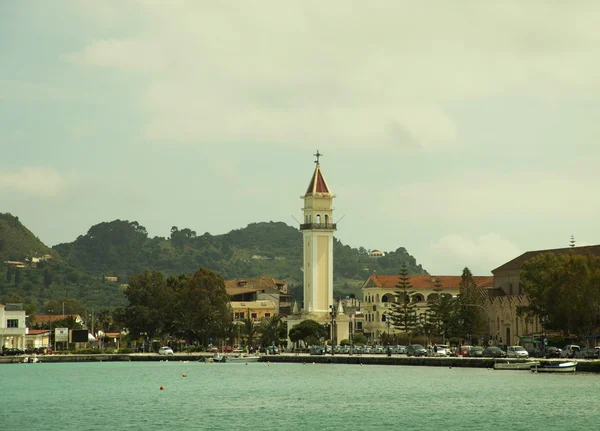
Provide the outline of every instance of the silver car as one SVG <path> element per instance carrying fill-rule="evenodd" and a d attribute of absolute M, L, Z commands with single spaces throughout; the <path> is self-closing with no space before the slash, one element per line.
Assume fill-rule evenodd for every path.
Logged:
<path fill-rule="evenodd" d="M 508 346 L 507 349 L 507 357 L 518 358 L 528 358 L 529 354 L 525 348 L 521 346 Z"/>

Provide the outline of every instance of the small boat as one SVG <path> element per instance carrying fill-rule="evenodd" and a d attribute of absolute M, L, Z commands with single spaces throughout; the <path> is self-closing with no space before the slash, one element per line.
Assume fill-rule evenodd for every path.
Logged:
<path fill-rule="evenodd" d="M 25 357 L 23 361 L 23 363 L 39 363 L 40 361 L 38 357 L 36 356 L 32 356 L 34 357 Z"/>
<path fill-rule="evenodd" d="M 541 365 L 538 361 L 528 361 L 524 362 L 497 362 L 493 365 L 495 370 L 530 370 L 532 367 Z"/>
<path fill-rule="evenodd" d="M 227 356 L 225 360 L 225 362 L 230 363 L 245 363 L 258 362 L 260 358 L 259 356 L 251 355 L 245 356 L 241 355 L 239 356 Z"/>
<path fill-rule="evenodd" d="M 552 373 L 558 373 L 575 372 L 577 364 L 576 362 L 565 362 L 563 363 L 547 363 L 543 365 L 535 365 L 531 367 L 531 371 L 537 373 L 537 372 Z"/>

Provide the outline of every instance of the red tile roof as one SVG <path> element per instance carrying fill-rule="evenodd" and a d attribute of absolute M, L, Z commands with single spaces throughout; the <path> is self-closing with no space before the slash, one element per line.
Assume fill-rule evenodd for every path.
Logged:
<path fill-rule="evenodd" d="M 64 317 L 61 313 L 61 315 L 38 315 L 34 316 L 34 323 L 36 324 L 41 323 L 45 323 L 57 321 L 65 319 L 69 317 L 72 317 L 76 319 L 80 316 L 76 314 L 65 314 Z"/>
<path fill-rule="evenodd" d="M 413 288 L 418 289 L 434 289 L 435 278 L 439 279 L 442 289 L 458 289 L 461 278 L 460 276 L 439 276 L 435 277 L 429 276 L 410 276 L 409 280 Z M 401 277 L 397 275 L 371 275 L 367 281 L 371 280 L 376 287 L 395 289 Z M 473 276 L 473 280 L 479 288 L 490 287 L 493 285 L 493 276 Z"/>
<path fill-rule="evenodd" d="M 48 333 L 51 331 L 47 329 L 29 329 L 27 335 L 38 335 Z"/>
<path fill-rule="evenodd" d="M 328 186 L 321 171 L 319 163 L 318 162 L 305 195 L 310 195 L 320 193 L 326 194 L 330 194 Z"/>
<path fill-rule="evenodd" d="M 544 253 L 564 254 L 569 252 L 573 252 L 577 254 L 584 255 L 591 254 L 600 256 L 600 245 L 593 245 L 591 246 L 571 247 L 556 249 L 529 251 L 517 257 L 495 269 L 491 271 L 494 275 L 497 271 L 512 270 L 520 270 L 525 261 Z"/>

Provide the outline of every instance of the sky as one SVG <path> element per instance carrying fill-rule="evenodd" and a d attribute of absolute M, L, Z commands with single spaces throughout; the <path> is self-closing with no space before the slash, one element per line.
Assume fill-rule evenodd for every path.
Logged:
<path fill-rule="evenodd" d="M 12 212 L 47 245 L 73 241 L 95 224 L 116 219 L 138 221 L 153 236 L 169 236 L 172 225 L 217 235 L 260 221 L 282 221 L 296 227 L 301 217 L 301 198 L 311 178 L 316 150 L 324 154 L 320 166 L 336 198 L 334 216 L 339 222 L 336 237 L 349 246 L 388 251 L 404 246 L 431 275 L 458 275 L 466 265 L 477 275 L 484 275 L 527 250 L 567 247 L 572 234 L 578 245 L 599 244 L 600 79 L 600 1 L 385 1 L 355 2 L 347 0 L 127 1 L 5 1 L 0 4 L 0 212 Z"/>

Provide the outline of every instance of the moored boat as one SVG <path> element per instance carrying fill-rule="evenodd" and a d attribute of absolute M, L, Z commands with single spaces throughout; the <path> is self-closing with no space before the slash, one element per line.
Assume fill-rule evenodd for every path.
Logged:
<path fill-rule="evenodd" d="M 225 360 L 226 363 L 243 363 L 258 362 L 260 358 L 261 357 L 252 355 L 246 356 L 242 356 L 244 355 L 240 356 L 227 356 Z"/>
<path fill-rule="evenodd" d="M 532 367 L 541 365 L 538 361 L 528 361 L 524 362 L 497 362 L 493 365 L 495 370 L 530 370 Z"/>
<path fill-rule="evenodd" d="M 556 373 L 560 373 L 575 372 L 577 364 L 576 362 L 566 362 L 562 363 L 548 363 L 541 365 L 535 365 L 531 367 L 531 371 L 533 372 Z"/>

